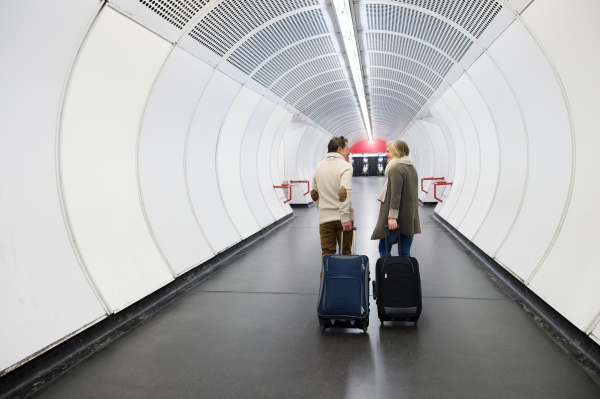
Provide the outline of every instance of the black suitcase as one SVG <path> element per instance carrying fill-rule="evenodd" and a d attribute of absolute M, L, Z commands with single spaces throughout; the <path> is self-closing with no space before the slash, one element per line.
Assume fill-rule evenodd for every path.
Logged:
<path fill-rule="evenodd" d="M 422 303 L 421 284 L 418 261 L 412 257 L 391 256 L 387 257 L 379 258 L 376 264 L 376 275 L 373 284 L 373 298 L 377 302 L 378 316 L 382 324 L 385 321 L 411 321 L 417 324 L 422 310 Z M 387 239 L 387 225 L 386 228 L 386 241 Z"/>

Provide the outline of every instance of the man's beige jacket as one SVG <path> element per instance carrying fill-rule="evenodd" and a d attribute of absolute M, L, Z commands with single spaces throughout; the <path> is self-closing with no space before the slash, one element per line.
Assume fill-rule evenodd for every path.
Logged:
<path fill-rule="evenodd" d="M 326 159 L 319 163 L 315 170 L 312 182 L 311 196 L 319 212 L 319 224 L 336 221 L 346 222 L 354 220 L 354 212 L 351 203 L 352 177 L 353 172 L 352 167 L 344 158 L 341 154 L 332 152 L 327 154 Z"/>

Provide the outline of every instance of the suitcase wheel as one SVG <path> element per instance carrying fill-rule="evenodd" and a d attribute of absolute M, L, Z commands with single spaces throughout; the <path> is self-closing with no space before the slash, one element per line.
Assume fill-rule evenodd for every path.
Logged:
<path fill-rule="evenodd" d="M 366 325 L 363 325 L 362 329 L 364 333 L 365 332 L 366 333 L 368 329 L 368 325 L 364 324 Z"/>
<path fill-rule="evenodd" d="M 324 323 L 320 323 L 320 328 L 322 333 L 325 329 L 326 328 Z"/>

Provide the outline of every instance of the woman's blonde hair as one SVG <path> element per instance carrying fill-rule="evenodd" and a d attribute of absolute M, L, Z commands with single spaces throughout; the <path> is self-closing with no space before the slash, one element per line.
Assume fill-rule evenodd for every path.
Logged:
<path fill-rule="evenodd" d="M 399 157 L 408 156 L 410 152 L 409 148 L 406 142 L 405 142 L 401 140 L 397 140 L 389 143 L 388 143 L 386 147 L 397 157 Z"/>

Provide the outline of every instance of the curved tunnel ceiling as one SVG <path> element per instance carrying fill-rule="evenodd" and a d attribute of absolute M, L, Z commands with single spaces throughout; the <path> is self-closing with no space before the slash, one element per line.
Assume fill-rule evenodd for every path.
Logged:
<path fill-rule="evenodd" d="M 347 136 L 352 144 L 367 137 L 354 84 L 333 8 L 329 0 L 151 0 L 111 0 L 112 4 L 189 52 L 203 59 L 249 87 L 268 96 L 311 124 L 318 125 L 332 134 Z M 486 47 L 477 41 L 503 9 L 503 5 L 494 0 L 468 0 L 462 1 L 430 0 L 354 0 L 353 8 L 371 127 L 375 138 L 388 141 L 398 138 L 414 117 L 427 110 L 439 96 Z M 501 24 L 496 24 L 495 31 L 505 27 Z"/>

